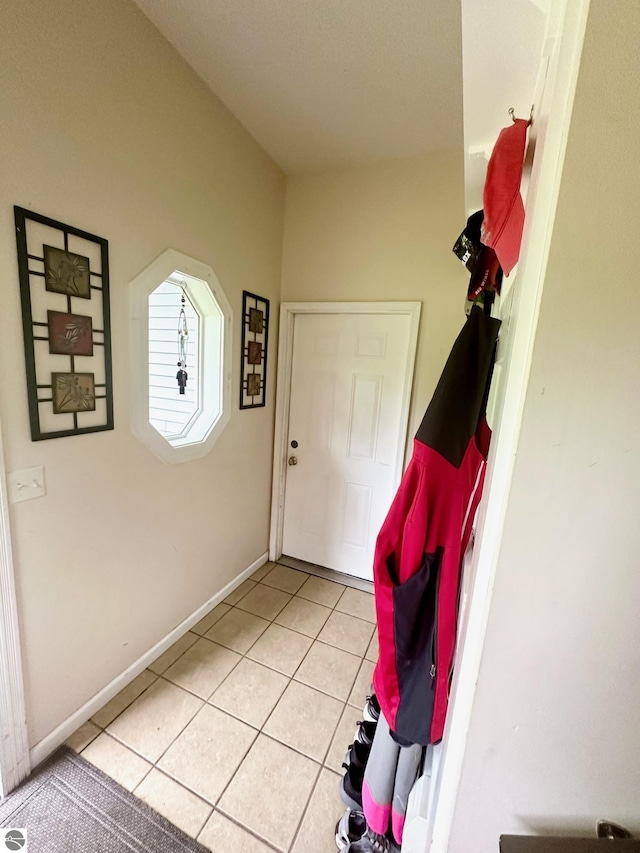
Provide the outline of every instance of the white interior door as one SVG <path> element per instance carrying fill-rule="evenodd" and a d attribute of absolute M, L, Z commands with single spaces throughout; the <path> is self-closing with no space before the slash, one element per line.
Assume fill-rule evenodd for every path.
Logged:
<path fill-rule="evenodd" d="M 283 554 L 371 580 L 375 538 L 391 503 L 399 478 L 398 454 L 403 455 L 406 437 L 406 415 L 407 371 L 413 372 L 413 357 L 410 358 L 411 318 L 409 314 L 299 314 L 295 317 L 288 436 L 288 459 L 284 507 Z"/>

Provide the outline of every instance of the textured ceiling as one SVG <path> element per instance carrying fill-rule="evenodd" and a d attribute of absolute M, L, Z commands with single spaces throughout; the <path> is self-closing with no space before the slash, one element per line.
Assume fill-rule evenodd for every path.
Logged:
<path fill-rule="evenodd" d="M 143 11 L 275 160 L 288 173 L 298 173 L 375 160 L 415 155 L 462 145 L 462 62 L 460 4 L 449 0 L 135 0 Z"/>

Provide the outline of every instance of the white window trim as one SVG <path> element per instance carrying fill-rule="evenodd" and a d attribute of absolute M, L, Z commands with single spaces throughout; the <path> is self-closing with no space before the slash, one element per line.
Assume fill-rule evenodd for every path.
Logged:
<path fill-rule="evenodd" d="M 201 457 L 208 453 L 230 419 L 231 411 L 232 349 L 232 309 L 215 274 L 210 266 L 172 249 L 167 249 L 129 283 L 131 372 L 130 395 L 131 428 L 134 435 L 165 463 L 178 463 Z M 149 365 L 148 342 L 148 296 L 162 281 L 171 280 L 175 272 L 187 281 L 189 296 L 203 317 L 201 340 L 203 365 L 217 357 L 222 357 L 223 411 L 213 425 L 207 422 L 216 393 L 206 393 L 206 368 L 200 369 L 200 407 L 194 419 L 206 425 L 199 429 L 193 423 L 187 433 L 170 440 L 163 437 L 149 422 L 149 392 L 148 383 Z M 221 313 L 224 332 L 222 342 L 214 327 L 218 321 L 216 317 L 208 316 L 208 294 L 205 288 L 213 295 Z"/>

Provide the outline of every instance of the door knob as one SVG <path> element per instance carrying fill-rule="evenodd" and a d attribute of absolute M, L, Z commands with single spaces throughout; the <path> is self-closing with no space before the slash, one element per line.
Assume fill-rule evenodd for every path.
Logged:
<path fill-rule="evenodd" d="M 290 456 L 288 460 L 288 465 L 290 466 L 294 466 L 298 464 L 298 462 L 297 457 L 293 456 Z"/>

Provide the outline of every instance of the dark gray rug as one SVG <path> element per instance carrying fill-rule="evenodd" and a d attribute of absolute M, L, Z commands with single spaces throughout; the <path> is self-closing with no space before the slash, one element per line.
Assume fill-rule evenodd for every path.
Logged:
<path fill-rule="evenodd" d="M 176 853 L 209 853 L 206 849 L 70 749 L 63 747 L 0 804 L 0 837 L 0 850 L 11 849 L 31 853 Z M 19 837 L 8 843 L 6 836 L 8 827 L 27 830 L 27 846 L 21 845 Z"/>

